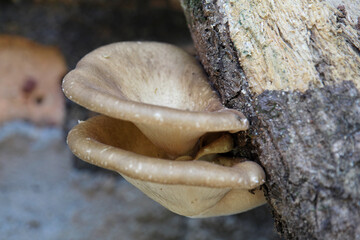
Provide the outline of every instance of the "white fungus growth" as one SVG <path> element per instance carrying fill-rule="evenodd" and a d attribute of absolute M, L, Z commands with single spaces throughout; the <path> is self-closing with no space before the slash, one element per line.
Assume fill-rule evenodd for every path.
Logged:
<path fill-rule="evenodd" d="M 88 162 L 119 172 L 123 177 L 150 197 L 175 213 L 192 217 L 205 217 L 227 215 L 242 212 L 263 204 L 265 199 L 261 190 L 257 189 L 265 180 L 265 173 L 256 162 L 242 161 L 233 166 L 223 166 L 203 159 L 193 160 L 197 152 L 208 146 L 199 146 L 200 138 L 209 134 L 225 132 L 233 133 L 248 129 L 248 121 L 241 112 L 224 107 L 218 96 L 212 89 L 202 68 L 194 58 L 182 50 L 169 44 L 146 42 L 123 42 L 102 47 L 86 55 L 72 72 L 67 74 L 63 82 L 64 93 L 75 102 L 101 115 L 80 123 L 69 133 L 68 143 L 74 154 Z M 211 148 L 213 158 L 217 159 L 217 153 L 231 150 L 225 141 L 222 145 Z M 185 156 L 186 160 L 174 160 Z M 256 189 L 250 194 L 250 189 Z"/>

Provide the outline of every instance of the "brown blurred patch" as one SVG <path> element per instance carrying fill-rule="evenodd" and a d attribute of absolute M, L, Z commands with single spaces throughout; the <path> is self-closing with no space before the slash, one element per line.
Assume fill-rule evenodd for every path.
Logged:
<path fill-rule="evenodd" d="M 60 85 L 61 80 L 67 70 L 66 64 L 63 56 L 57 48 L 49 46 L 44 46 L 27 39 L 18 36 L 0 35 L 0 123 L 16 119 L 24 119 L 40 125 L 51 125 L 60 126 L 63 122 L 65 113 L 64 100 Z"/>

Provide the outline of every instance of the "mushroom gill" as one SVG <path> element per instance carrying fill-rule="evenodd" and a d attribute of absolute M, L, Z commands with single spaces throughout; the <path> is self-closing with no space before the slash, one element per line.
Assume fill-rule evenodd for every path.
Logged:
<path fill-rule="evenodd" d="M 215 132 L 226 131 L 235 132 L 248 129 L 248 121 L 241 112 L 225 108 L 221 103 L 216 93 L 212 90 L 202 69 L 194 58 L 182 50 L 169 44 L 149 42 L 122 42 L 105 46 L 95 50 L 84 57 L 77 65 L 76 69 L 67 74 L 63 82 L 63 90 L 66 96 L 73 101 L 91 110 L 108 116 L 133 122 L 155 145 L 160 146 L 174 157 L 182 155 L 191 150 L 201 136 L 207 132 Z"/>
<path fill-rule="evenodd" d="M 75 126 L 68 135 L 68 144 L 75 155 L 93 164 L 116 171 L 151 198 L 172 211 L 181 215 L 192 217 L 206 217 L 232 214 L 242 212 L 258 206 L 265 202 L 263 194 L 257 187 L 264 183 L 265 175 L 261 167 L 256 163 L 249 161 L 240 162 L 231 167 L 227 167 L 200 160 L 192 161 L 176 161 L 165 159 L 166 155 L 165 151 L 151 143 L 147 138 L 133 123 L 104 116 L 96 116 Z"/>

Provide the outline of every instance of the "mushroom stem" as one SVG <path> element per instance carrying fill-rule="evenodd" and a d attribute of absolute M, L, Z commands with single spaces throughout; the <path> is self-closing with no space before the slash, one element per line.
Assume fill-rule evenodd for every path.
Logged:
<path fill-rule="evenodd" d="M 201 158 L 202 157 L 207 155 L 221 153 L 225 153 L 230 151 L 233 150 L 234 144 L 233 145 L 233 140 L 230 134 L 223 134 L 222 136 L 205 146 L 200 148 L 200 149 L 197 153 L 194 159 L 196 160 Z"/>

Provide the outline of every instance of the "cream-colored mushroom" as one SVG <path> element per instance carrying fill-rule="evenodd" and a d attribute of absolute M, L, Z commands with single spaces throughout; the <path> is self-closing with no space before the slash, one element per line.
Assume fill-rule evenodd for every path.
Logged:
<path fill-rule="evenodd" d="M 93 111 L 116 118 L 131 121 L 156 145 L 161 147 L 174 156 L 179 156 L 191 150 L 200 137 L 207 132 L 213 132 L 226 131 L 235 132 L 248 129 L 248 121 L 241 112 L 225 108 L 221 103 L 216 93 L 212 90 L 202 69 L 194 58 L 179 48 L 168 44 L 149 42 L 123 42 L 104 46 L 86 55 L 78 64 L 76 69 L 67 74 L 63 82 L 63 89 L 66 96 L 77 103 Z"/>
<path fill-rule="evenodd" d="M 119 172 L 122 176 L 150 197 L 175 213 L 191 217 L 206 217 L 233 214 L 245 211 L 261 205 L 265 202 L 263 194 L 257 187 L 264 183 L 265 175 L 261 167 L 254 162 L 246 161 L 238 163 L 231 167 L 227 167 L 204 161 L 175 161 L 163 158 L 167 155 L 164 150 L 152 144 L 142 132 L 132 123 L 104 116 L 96 116 L 78 125 L 69 133 L 68 144 L 75 155 L 84 160 L 99 166 Z"/>
<path fill-rule="evenodd" d="M 199 140 L 202 136 L 217 132 L 235 132 L 248 129 L 248 122 L 241 112 L 225 108 L 216 94 L 211 88 L 202 69 L 193 57 L 176 47 L 167 44 L 155 43 L 143 43 L 123 42 L 109 45 L 98 49 L 85 56 L 78 64 L 75 70 L 66 75 L 63 84 L 63 89 L 68 98 L 89 109 L 108 116 L 99 116 L 79 124 L 69 133 L 68 142 L 74 154 L 86 161 L 118 172 L 147 195 L 178 214 L 194 217 L 202 217 L 232 214 L 248 210 L 264 203 L 263 193 L 257 188 L 264 183 L 265 176 L 261 167 L 253 161 L 237 161 L 229 166 L 222 166 L 216 153 L 230 151 L 232 146 L 231 138 L 225 136 L 205 146 L 200 146 Z"/>

